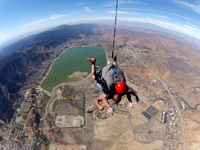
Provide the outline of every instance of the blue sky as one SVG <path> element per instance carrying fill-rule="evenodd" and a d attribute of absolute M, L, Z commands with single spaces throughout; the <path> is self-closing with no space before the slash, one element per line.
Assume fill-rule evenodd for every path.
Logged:
<path fill-rule="evenodd" d="M 0 0 L 0 44 L 1 44 L 12 39 L 31 32 L 34 33 L 63 24 L 90 23 L 95 23 L 113 21 L 113 27 L 114 25 L 115 7 L 116 1 L 102 0 L 58 0 L 60 1 L 52 0 Z M 138 1 L 132 0 L 119 0 L 118 13 L 118 21 L 123 23 L 123 21 L 135 22 L 150 23 L 164 28 L 183 33 L 187 34 L 196 38 L 200 39 L 200 1 L 194 0 L 149 0 L 142 0 Z"/>

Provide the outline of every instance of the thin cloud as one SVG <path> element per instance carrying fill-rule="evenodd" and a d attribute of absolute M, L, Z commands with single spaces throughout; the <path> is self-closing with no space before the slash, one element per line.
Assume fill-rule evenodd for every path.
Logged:
<path fill-rule="evenodd" d="M 68 16 L 72 14 L 74 13 L 72 13 L 70 14 L 61 15 L 55 14 L 57 15 L 51 15 L 47 18 L 43 19 L 33 22 L 32 22 L 28 24 L 23 25 L 22 27 L 25 27 L 30 26 L 44 22 L 55 19 Z"/>
<path fill-rule="evenodd" d="M 181 6 L 186 6 L 184 7 L 188 8 L 197 13 L 200 14 L 200 6 L 194 5 L 194 4 L 183 1 L 178 0 L 177 2 L 177 0 L 173 0 L 173 4 L 174 3 Z"/>
<path fill-rule="evenodd" d="M 21 27 L 25 27 L 29 26 L 43 22 L 47 21 L 45 20 L 47 19 L 42 19 L 28 24 L 26 24 Z"/>
<path fill-rule="evenodd" d="M 187 25 L 182 25 L 185 27 L 189 29 L 194 30 L 200 32 L 200 30 L 197 29 L 191 26 Z"/>
<path fill-rule="evenodd" d="M 150 4 L 136 1 L 126 0 L 120 0 L 119 3 L 120 5 L 120 3 L 123 4 L 134 4 L 132 3 L 137 4 L 150 5 Z"/>
<path fill-rule="evenodd" d="M 18 30 L 16 33 L 14 32 L 6 34 L 10 36 L 4 37 L 5 41 L 2 42 L 5 42 L 14 37 L 14 38 L 34 31 L 35 32 L 39 33 L 39 29 L 41 31 L 45 29 L 49 28 L 53 26 L 55 27 L 62 24 L 68 24 L 87 23 L 97 23 L 95 22 L 103 23 L 101 22 L 109 23 L 109 21 L 113 23 L 113 17 L 101 17 L 83 18 L 82 17 L 80 18 L 65 20 L 64 20 L 57 22 L 52 21 L 52 24 L 42 24 L 41 26 L 33 27 L 35 28 L 22 29 Z M 148 18 L 132 18 L 134 17 L 128 18 L 122 17 L 118 17 L 118 21 L 119 21 L 122 23 L 124 23 L 124 21 L 133 22 L 149 23 L 152 24 L 171 30 L 183 33 L 196 38 L 199 39 L 200 39 L 200 32 L 190 29 L 186 26 L 179 25 L 164 21 L 159 21 L 158 19 Z M 84 13 L 82 12 L 77 12 L 80 13 Z"/>
<path fill-rule="evenodd" d="M 0 42 L 4 41 L 6 38 L 4 37 L 5 38 L 0 37 Z"/>
<path fill-rule="evenodd" d="M 128 18 L 122 17 L 118 17 L 118 21 L 122 22 L 126 21 L 129 22 L 133 22 L 148 23 L 161 27 L 167 29 L 178 32 L 183 33 L 192 37 L 194 37 L 198 39 L 200 39 L 200 32 L 192 30 L 184 26 L 172 23 L 165 21 L 161 21 L 157 19 L 149 18 L 140 18 L 142 17 L 138 18 L 134 17 Z M 94 18 L 84 18 L 78 19 L 76 23 L 81 21 L 84 22 L 96 22 L 98 20 L 100 22 L 104 22 L 104 20 L 107 24 L 109 21 L 113 21 L 113 17 L 94 17 L 96 18 L 92 17 Z"/>
<path fill-rule="evenodd" d="M 133 13 L 121 11 L 117 11 L 118 14 L 140 14 L 136 12 Z M 115 14 L 117 12 L 113 11 L 105 11 L 112 14 Z"/>
<path fill-rule="evenodd" d="M 161 27 L 164 28 L 178 32 L 180 32 L 191 36 L 196 38 L 200 39 L 200 33 L 199 31 L 195 31 L 187 27 L 175 24 L 168 22 L 161 21 L 156 19 L 150 18 L 126 18 L 118 17 L 118 21 L 129 21 L 133 22 L 148 23 L 156 25 Z"/>
<path fill-rule="evenodd" d="M 167 19 L 171 19 L 165 16 L 158 15 L 152 14 L 152 16 L 162 18 Z"/>
<path fill-rule="evenodd" d="M 50 17 L 50 19 L 54 19 L 63 17 L 71 15 L 72 14 L 66 14 L 64 15 L 50 15 L 49 19 Z"/>
<path fill-rule="evenodd" d="M 197 23 L 200 24 L 200 22 L 186 17 L 172 13 L 165 12 L 154 10 L 145 9 L 135 8 L 120 8 L 123 9 L 128 9 L 141 10 L 150 11 L 154 12 L 158 12 L 168 14 L 179 17 L 192 21 Z"/>
<path fill-rule="evenodd" d="M 85 10 L 91 12 L 95 12 L 93 11 L 87 7 L 84 7 Z"/>
<path fill-rule="evenodd" d="M 197 28 L 197 26 L 193 24 L 190 24 L 194 27 Z"/>
<path fill-rule="evenodd" d="M 124 0 L 119 0 L 118 3 L 119 4 L 139 4 L 146 5 L 150 5 L 150 4 L 136 1 Z M 102 7 L 106 7 L 115 6 L 116 5 L 116 1 L 110 1 L 102 5 L 100 6 Z"/>

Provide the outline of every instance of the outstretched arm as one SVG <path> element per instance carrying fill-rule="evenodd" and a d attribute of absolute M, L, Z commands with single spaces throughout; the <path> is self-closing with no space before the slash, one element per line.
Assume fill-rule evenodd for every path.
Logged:
<path fill-rule="evenodd" d="M 128 101 L 132 102 L 131 98 L 131 94 L 135 96 L 136 98 L 137 104 L 139 100 L 139 98 L 136 94 L 135 92 L 129 91 L 128 90 L 127 95 Z"/>
<path fill-rule="evenodd" d="M 109 115 L 113 115 L 114 114 L 114 110 L 109 104 L 107 98 L 107 94 L 104 94 L 103 97 L 103 101 L 106 106 L 107 106 L 108 110 L 107 114 Z"/>
<path fill-rule="evenodd" d="M 104 94 L 103 97 L 103 101 L 107 108 L 111 108 L 111 106 L 110 106 L 106 97 L 107 97 L 107 94 Z"/>
<path fill-rule="evenodd" d="M 102 100 L 100 96 L 99 98 L 95 100 L 95 105 L 100 109 L 98 110 L 103 110 L 104 109 L 102 105 L 99 104 L 100 100 L 101 102 Z"/>

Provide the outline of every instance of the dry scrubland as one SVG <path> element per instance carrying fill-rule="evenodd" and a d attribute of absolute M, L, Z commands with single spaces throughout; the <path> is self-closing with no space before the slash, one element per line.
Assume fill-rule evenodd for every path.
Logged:
<path fill-rule="evenodd" d="M 152 92 L 158 95 L 163 96 L 164 94 L 163 89 L 156 85 L 161 84 L 152 82 L 155 78 L 150 71 L 142 66 L 136 61 L 135 57 L 131 51 L 133 51 L 130 46 L 127 45 L 127 43 L 131 44 L 140 56 L 140 60 L 149 68 L 154 72 L 167 84 L 168 88 L 171 88 L 171 93 L 186 102 L 186 110 L 184 114 L 187 126 L 185 129 L 187 149 L 193 149 L 197 148 L 200 141 L 198 138 L 198 132 L 194 132 L 200 129 L 200 122 L 193 118 L 199 118 L 198 114 L 200 101 L 199 95 L 200 89 L 200 54 L 199 47 L 192 43 L 190 43 L 188 39 L 181 39 L 177 37 L 171 35 L 167 35 L 150 31 L 138 31 L 126 28 L 126 29 L 121 28 L 120 30 L 118 27 L 117 32 L 115 52 L 118 56 L 118 62 L 119 66 L 123 69 L 128 80 L 137 85 L 143 88 L 144 91 L 148 92 Z M 100 30 L 103 34 L 102 38 L 106 41 L 102 45 L 107 52 L 111 55 L 111 47 L 108 46 L 107 42 L 112 43 L 112 29 L 106 28 Z M 153 100 L 153 96 L 149 96 L 149 101 Z M 154 83 L 150 85 L 149 82 Z M 192 126 L 189 124 L 192 123 Z"/>
<path fill-rule="evenodd" d="M 162 85 L 149 70 L 142 66 L 137 60 L 135 56 L 135 50 L 139 54 L 140 60 L 161 78 L 171 90 L 169 91 L 177 98 L 179 98 L 186 102 L 186 108 L 183 112 L 186 124 L 185 129 L 187 149 L 195 149 L 200 141 L 197 130 L 200 130 L 200 124 L 198 120 L 199 116 L 199 107 L 196 106 L 200 103 L 199 95 L 200 75 L 200 54 L 197 47 L 183 39 L 149 31 L 138 31 L 131 29 L 117 28 L 115 53 L 118 57 L 117 61 L 120 68 L 124 71 L 125 75 L 131 86 L 138 94 L 140 101 L 133 110 L 127 106 L 127 99 L 123 98 L 119 106 L 112 104 L 112 101 L 109 101 L 116 111 L 113 117 L 107 117 L 106 113 L 106 109 L 101 112 L 94 108 L 94 100 L 102 93 L 94 83 L 92 77 L 82 83 L 74 84 L 69 86 L 63 87 L 62 92 L 63 99 L 68 96 L 71 99 L 55 108 L 55 113 L 48 111 L 47 117 L 39 123 L 43 133 L 47 138 L 48 144 L 42 143 L 43 150 L 47 147 L 51 149 L 61 148 L 94 149 L 120 149 L 132 149 L 136 148 L 141 150 L 146 149 L 162 149 L 163 141 L 165 137 L 166 125 L 161 123 L 162 111 L 167 111 L 167 107 L 163 103 L 158 100 L 163 99 L 167 99 L 168 94 L 162 89 Z M 93 36 L 89 38 L 82 36 L 82 40 L 78 40 L 74 43 L 77 47 L 79 43 L 87 43 L 87 46 L 100 46 L 105 49 L 106 53 L 110 58 L 112 49 L 113 28 L 105 28 L 94 29 L 99 31 L 100 36 Z M 84 117 L 85 124 L 77 128 L 59 128 L 55 126 L 55 120 L 56 116 L 80 116 Z M 152 105 L 159 111 L 151 121 L 144 117 L 140 112 L 145 110 Z M 40 102 L 40 104 L 43 108 L 40 108 L 41 116 L 44 116 L 44 105 L 47 104 L 48 98 L 44 98 L 46 103 Z M 177 139 L 181 139 L 181 135 L 177 134 Z M 178 133 L 181 129 L 177 127 Z M 75 77 L 79 76 L 74 72 Z M 91 113 L 86 113 L 89 109 Z M 178 146 L 182 144 L 180 142 Z"/>

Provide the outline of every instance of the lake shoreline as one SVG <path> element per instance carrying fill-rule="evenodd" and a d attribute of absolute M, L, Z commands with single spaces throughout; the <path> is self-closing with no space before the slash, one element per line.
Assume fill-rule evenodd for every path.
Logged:
<path fill-rule="evenodd" d="M 79 46 L 78 49 L 79 47 L 78 51 L 80 52 L 80 49 L 83 48 L 90 48 L 87 53 L 89 52 L 88 56 L 89 55 L 94 55 L 94 53 L 91 53 L 91 51 L 93 47 L 96 48 L 97 48 L 97 52 L 100 51 L 100 53 L 97 53 L 97 56 L 103 59 L 105 59 L 105 56 L 104 58 L 100 56 L 102 55 L 106 56 L 106 60 L 108 63 L 108 58 L 109 60 L 108 56 L 105 51 L 102 47 L 95 46 L 91 46 L 83 47 Z M 51 92 L 53 90 L 49 90 L 43 87 L 42 86 L 43 83 L 47 77 L 48 77 L 53 65 L 54 65 L 54 63 L 59 57 L 60 59 L 61 54 L 65 53 L 67 51 L 71 48 L 73 49 L 74 47 L 76 50 L 77 46 L 71 46 L 65 50 L 61 53 L 59 55 L 51 64 L 51 65 L 48 70 L 48 71 L 41 81 L 40 82 L 40 87 L 43 89 Z M 71 74 L 66 76 L 68 77 L 67 78 L 71 79 L 68 76 L 72 75 L 73 73 L 78 71 L 80 72 L 84 72 L 86 71 L 77 70 L 73 70 L 75 71 Z M 73 80 L 68 82 L 76 82 L 75 79 L 71 78 Z M 90 74 L 90 70 L 85 72 L 88 72 L 88 74 L 85 78 Z M 83 64 L 87 62 L 85 59 L 83 63 L 80 64 Z M 104 54 L 102 54 L 101 49 L 103 49 Z M 72 65 L 74 61 L 72 59 L 72 64 L 68 64 L 71 65 Z M 71 54 L 73 54 L 72 57 L 74 57 L 74 53 Z M 63 79 L 62 75 L 60 78 Z M 79 58 L 80 56 L 82 54 L 79 54 Z M 68 83 L 64 81 L 63 83 Z M 57 78 L 59 80 L 56 76 L 55 78 Z M 85 65 L 84 67 L 86 68 Z M 83 79 L 82 77 L 81 80 Z M 85 55 L 84 57 L 86 57 Z M 104 61 L 103 63 L 105 63 Z M 104 66 L 103 64 L 102 66 Z M 60 84 L 62 84 L 61 82 Z M 100 62 L 101 64 L 101 61 Z M 71 69 L 71 66 L 70 67 Z M 79 68 L 80 70 L 80 67 Z"/>

